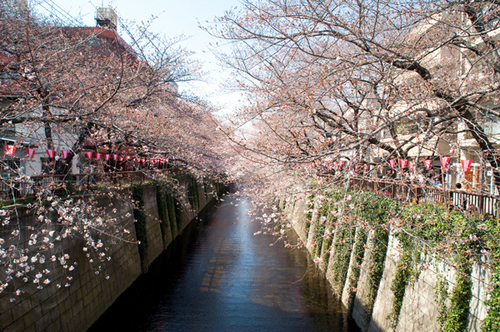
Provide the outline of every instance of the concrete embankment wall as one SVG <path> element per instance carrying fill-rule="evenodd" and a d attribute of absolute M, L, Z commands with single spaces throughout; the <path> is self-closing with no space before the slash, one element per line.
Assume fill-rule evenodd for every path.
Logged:
<path fill-rule="evenodd" d="M 111 237 L 102 236 L 108 249 L 102 262 L 98 257 L 87 257 L 91 250 L 84 251 L 85 241 L 76 236 L 63 239 L 57 243 L 55 247 L 43 253 L 49 263 L 45 263 L 43 268 L 51 271 L 46 276 L 51 283 L 38 290 L 35 284 L 14 286 L 24 290 L 23 294 L 11 302 L 12 295 L 7 292 L 0 294 L 0 331 L 8 332 L 15 331 L 86 331 L 147 268 L 196 216 L 200 211 L 213 205 L 216 197 L 225 189 L 221 184 L 197 183 L 193 178 L 180 176 L 179 180 L 181 187 L 180 196 L 175 197 L 168 192 L 158 192 L 156 185 L 151 183 L 140 185 L 140 189 L 145 219 L 142 228 L 137 228 L 137 202 L 132 202 L 134 187 L 111 195 L 107 192 L 96 198 L 94 207 L 103 209 L 121 225 L 116 229 L 127 229 L 126 233 L 118 234 L 113 233 Z M 29 241 L 29 227 L 39 227 L 39 223 L 28 209 L 20 208 L 19 213 L 19 223 L 27 234 L 21 234 L 21 242 Z M 69 254 L 65 269 L 58 259 L 54 262 L 48 260 L 52 255 L 60 257 L 65 253 Z M 138 244 L 138 233 L 142 233 L 143 242 L 147 244 L 143 253 Z M 12 229 L 4 226 L 0 238 L 7 238 Z M 163 209 L 166 220 L 162 221 L 159 212 Z"/>
<path fill-rule="evenodd" d="M 318 204 L 312 206 L 308 197 L 300 196 L 281 199 L 280 205 L 286 219 L 292 226 L 330 283 L 334 291 L 342 300 L 349 314 L 363 331 L 399 331 L 404 332 L 431 331 L 440 331 L 439 316 L 444 307 L 437 292 L 437 280 L 446 280 L 449 287 L 448 294 L 452 293 L 455 282 L 456 271 L 443 261 L 437 261 L 431 258 L 422 256 L 418 265 L 415 279 L 405 287 L 400 315 L 395 324 L 389 317 L 393 308 L 394 293 L 391 289 L 396 273 L 396 268 L 401 256 L 401 247 L 392 230 L 385 230 L 386 238 L 379 239 L 381 235 L 374 230 L 366 231 L 358 227 L 349 228 L 344 225 L 342 230 L 336 229 L 334 225 L 323 225 L 322 212 Z M 481 325 L 487 314 L 488 309 L 485 304 L 488 294 L 487 288 L 490 277 L 489 270 L 483 265 L 477 263 L 473 265 L 471 276 L 472 284 L 472 297 L 470 301 L 467 327 L 467 331 L 481 331 Z M 369 284 L 372 272 L 377 266 L 381 269 L 380 277 L 374 290 Z M 345 248 L 346 238 L 354 239 L 349 248 Z M 319 238 L 323 239 L 318 247 Z M 449 307 L 449 297 L 446 301 Z"/>

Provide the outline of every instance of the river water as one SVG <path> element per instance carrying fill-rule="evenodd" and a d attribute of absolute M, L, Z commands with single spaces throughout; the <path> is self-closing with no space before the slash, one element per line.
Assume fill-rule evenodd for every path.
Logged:
<path fill-rule="evenodd" d="M 332 293 L 324 278 L 317 272 L 312 261 L 304 249 L 286 249 L 281 242 L 270 246 L 275 240 L 271 235 L 254 235 L 260 228 L 260 224 L 247 215 L 248 201 L 230 195 L 214 209 L 200 220 L 192 222 L 178 239 L 151 265 L 148 273 L 135 282 L 93 326 L 89 331 L 272 331 L 334 331 L 345 332 L 358 331 L 345 317 L 345 311 L 338 300 Z"/>

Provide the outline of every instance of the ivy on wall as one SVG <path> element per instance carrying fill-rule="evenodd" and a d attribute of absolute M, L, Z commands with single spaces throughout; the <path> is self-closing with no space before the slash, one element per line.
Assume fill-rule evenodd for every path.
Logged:
<path fill-rule="evenodd" d="M 442 329 L 443 332 L 458 332 L 465 331 L 467 326 L 467 317 L 469 313 L 469 307 L 472 294 L 472 282 L 471 278 L 472 264 L 464 256 L 463 263 L 458 267 L 455 282 L 450 300 L 450 306 L 446 315 L 446 320 Z"/>
<path fill-rule="evenodd" d="M 490 293 L 490 297 L 487 303 L 489 307 L 488 314 L 484 322 L 483 330 L 489 332 L 500 331 L 500 244 L 498 240 L 498 236 L 494 236 L 488 243 L 488 247 L 490 248 L 490 260 L 491 278 L 490 282 L 491 288 Z M 500 227 L 497 225 L 491 225 L 492 229 L 494 229 L 494 233 L 500 235 Z"/>
<path fill-rule="evenodd" d="M 361 265 L 364 258 L 365 252 L 365 245 L 367 241 L 367 233 L 363 228 L 359 227 L 356 229 L 356 233 L 355 242 L 353 247 L 353 251 L 351 267 L 351 272 L 349 278 L 349 289 L 350 291 L 349 296 L 349 300 L 347 306 L 349 310 L 351 310 L 354 297 L 355 293 L 355 289 L 357 289 L 358 282 L 360 275 L 361 269 Z"/>
<path fill-rule="evenodd" d="M 354 241 L 353 229 L 346 228 L 337 232 L 333 246 L 333 251 L 335 255 L 332 268 L 333 274 L 333 278 L 340 292 L 343 288 L 346 280 L 350 261 L 352 245 Z"/>
<path fill-rule="evenodd" d="M 370 260 L 368 280 L 367 289 L 368 293 L 366 307 L 367 312 L 370 317 L 373 310 L 375 300 L 383 273 L 386 256 L 389 237 L 389 232 L 385 229 L 381 227 L 377 227 L 374 231 L 374 234 L 372 242 L 372 250 Z"/>
<path fill-rule="evenodd" d="M 325 255 L 329 247 L 336 254 L 331 260 L 336 282 L 344 283 L 348 281 L 348 289 L 352 290 L 350 304 L 355 294 L 367 245 L 368 231 L 373 232 L 373 242 L 368 245 L 372 250 L 368 266 L 368 293 L 365 305 L 369 314 L 372 310 L 384 268 L 389 237 L 389 229 L 394 230 L 393 234 L 400 242 L 400 254 L 391 288 L 394 294 L 393 309 L 389 317 L 393 327 L 397 326 L 406 290 L 413 280 L 417 277 L 421 267 L 429 262 L 422 262 L 420 257 L 433 257 L 433 259 L 445 261 L 457 271 L 456 279 L 450 284 L 443 276 L 437 275 L 436 293 L 436 302 L 439 312 L 438 320 L 443 332 L 462 331 L 466 329 L 472 292 L 471 272 L 474 263 L 485 264 L 491 271 L 489 306 L 489 311 L 482 328 L 485 331 L 500 331 L 500 228 L 491 216 L 453 210 L 444 205 L 407 203 L 403 205 L 387 197 L 382 197 L 370 192 L 356 192 L 334 187 L 316 191 L 310 197 L 307 219 L 312 217 L 312 205 L 319 199 L 327 199 L 328 203 L 323 203 L 320 216 L 328 216 L 325 225 L 320 224 L 312 225 L 315 233 L 314 239 L 317 244 L 313 255 Z M 329 233 L 335 229 L 339 229 L 335 243 L 329 244 Z M 342 265 L 352 259 L 349 279 L 345 280 L 348 266 Z M 357 236 L 354 242 L 354 234 L 348 233 L 349 227 L 356 227 Z M 487 257 L 486 263 L 481 263 L 482 257 Z"/>
<path fill-rule="evenodd" d="M 446 303 L 446 302 L 449 297 L 449 283 L 445 277 L 439 274 L 435 277 L 437 278 L 435 289 L 436 303 L 438 307 L 438 316 L 437 321 L 439 325 L 441 330 L 442 330 L 446 322 L 448 309 Z"/>
<path fill-rule="evenodd" d="M 399 240 L 401 255 L 400 253 L 399 261 L 396 266 L 395 276 L 392 282 L 391 289 L 394 295 L 392 310 L 388 318 L 391 321 L 393 329 L 397 326 L 407 285 L 410 283 L 416 272 L 416 262 L 419 258 L 420 252 L 413 246 L 412 239 L 407 233 L 400 232 L 395 235 Z"/>

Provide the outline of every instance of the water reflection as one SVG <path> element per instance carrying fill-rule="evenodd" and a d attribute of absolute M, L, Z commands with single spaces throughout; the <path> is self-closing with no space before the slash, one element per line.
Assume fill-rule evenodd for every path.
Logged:
<path fill-rule="evenodd" d="M 91 331 L 117 330 L 130 331 L 349 331 L 350 327 L 344 318 L 343 310 L 338 300 L 334 298 L 325 281 L 314 269 L 314 265 L 303 250 L 285 249 L 282 245 L 268 246 L 274 239 L 268 235 L 253 236 L 260 228 L 259 222 L 253 222 L 247 214 L 248 202 L 229 196 L 215 211 L 202 222 L 192 224 L 164 255 L 151 266 L 149 273 L 133 285 L 93 327 Z"/>

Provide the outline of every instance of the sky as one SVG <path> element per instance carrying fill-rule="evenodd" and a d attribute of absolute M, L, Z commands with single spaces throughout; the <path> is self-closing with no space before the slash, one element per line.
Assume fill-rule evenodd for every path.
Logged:
<path fill-rule="evenodd" d="M 85 26 L 95 26 L 94 14 L 96 7 L 107 6 L 114 8 L 120 19 L 140 21 L 148 21 L 153 16 L 158 16 L 152 27 L 153 32 L 163 34 L 168 37 L 175 37 L 181 35 L 190 36 L 188 40 L 181 44 L 185 48 L 196 53 L 192 58 L 203 63 L 203 71 L 208 73 L 204 78 L 204 82 L 197 82 L 180 86 L 181 90 L 189 89 L 199 96 L 203 97 L 226 110 L 232 110 L 241 97 L 239 93 L 229 93 L 221 90 L 220 83 L 226 81 L 230 71 L 219 66 L 218 62 L 210 50 L 210 45 L 224 44 L 224 42 L 213 37 L 198 27 L 200 24 L 207 25 L 206 21 L 211 22 L 216 16 L 223 16 L 224 12 L 241 5 L 239 0 L 107 0 L 34 0 L 42 3 L 42 7 L 49 8 L 48 4 L 53 3 L 69 14 L 74 17 L 81 17 Z M 39 6 L 40 11 L 45 10 Z M 125 37 L 123 32 L 121 37 Z"/>

